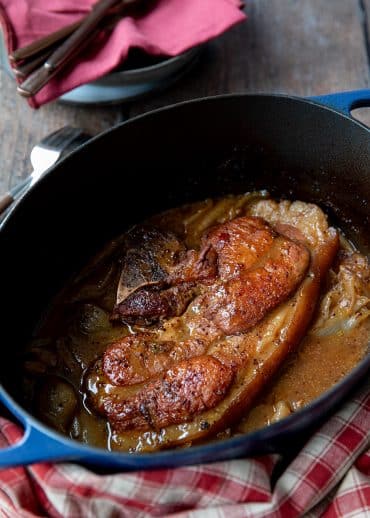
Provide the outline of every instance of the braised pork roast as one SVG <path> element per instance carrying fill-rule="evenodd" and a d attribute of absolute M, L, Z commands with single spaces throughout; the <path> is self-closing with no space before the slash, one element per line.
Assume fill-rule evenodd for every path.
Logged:
<path fill-rule="evenodd" d="M 355 366 L 366 352 L 370 315 L 370 269 L 367 259 L 356 251 L 338 229 L 329 226 L 326 216 L 318 206 L 298 201 L 274 201 L 265 191 L 204 201 L 162 213 L 130 229 L 108 245 L 56 298 L 23 355 L 23 384 L 26 403 L 44 422 L 73 438 L 97 446 L 134 452 L 151 451 L 176 446 L 184 446 L 246 432 L 265 426 L 298 410 L 331 386 Z"/>

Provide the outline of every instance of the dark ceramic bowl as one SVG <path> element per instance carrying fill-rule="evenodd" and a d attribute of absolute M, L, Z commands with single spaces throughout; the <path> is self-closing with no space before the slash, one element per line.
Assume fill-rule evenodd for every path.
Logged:
<path fill-rule="evenodd" d="M 210 444 L 149 454 L 114 453 L 80 444 L 61 435 L 39 422 L 23 408 L 18 390 L 17 355 L 48 302 L 70 276 L 108 239 L 120 233 L 131 224 L 168 208 L 208 197 L 266 188 L 274 195 L 311 201 L 323 207 L 363 253 L 370 255 L 369 215 L 370 195 L 370 146 L 369 129 L 352 119 L 349 113 L 351 108 L 370 104 L 370 92 L 361 91 L 311 100 L 280 96 L 252 95 L 234 95 L 196 100 L 156 111 L 133 119 L 98 136 L 56 165 L 14 208 L 0 228 L 2 307 L 2 352 L 0 399 L 25 428 L 24 440 L 14 446 L 0 451 L 0 467 L 30 463 L 43 460 L 66 460 L 128 470 L 177 466 L 284 450 L 303 433 L 312 431 L 361 381 L 370 368 L 370 355 L 338 384 L 302 410 L 271 426 L 249 434 Z"/>

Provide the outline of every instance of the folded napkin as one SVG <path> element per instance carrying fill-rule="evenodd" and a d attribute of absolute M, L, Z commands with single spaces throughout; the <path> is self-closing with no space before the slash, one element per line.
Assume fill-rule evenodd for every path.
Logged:
<path fill-rule="evenodd" d="M 77 464 L 38 464 L 25 468 L 17 468 L 0 471 L 0 516 L 26 518 L 45 516 L 71 518 L 120 517 L 125 518 L 143 518 L 149 516 L 168 516 L 180 518 L 290 518 L 301 517 L 347 518 L 370 516 L 370 410 L 370 382 L 358 392 L 312 437 L 280 476 L 272 491 L 271 486 L 271 475 L 279 459 L 277 455 L 264 456 L 257 459 L 245 459 L 221 462 L 212 464 L 123 474 L 99 475 Z M 5 419 L 0 419 L 0 448 L 15 442 L 22 436 L 19 428 Z"/>
<path fill-rule="evenodd" d="M 76 87 L 99 78 L 112 70 L 125 60 L 130 48 L 139 48 L 153 55 L 175 56 L 196 45 L 203 43 L 220 34 L 235 24 L 245 19 L 245 15 L 240 9 L 242 4 L 240 0 L 158 0 L 153 9 L 141 18 L 126 17 L 121 20 L 105 42 L 90 46 L 81 56 L 77 63 L 68 69 L 68 73 L 62 73 L 50 81 L 30 102 L 33 107 L 37 107 L 54 99 Z M 0 0 L 0 21 L 4 31 L 6 46 L 10 52 L 77 20 L 87 13 L 95 0 L 24 0 Z"/>

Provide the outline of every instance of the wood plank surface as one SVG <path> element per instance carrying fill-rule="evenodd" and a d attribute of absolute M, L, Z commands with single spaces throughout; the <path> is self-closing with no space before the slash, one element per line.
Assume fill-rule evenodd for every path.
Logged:
<path fill-rule="evenodd" d="M 359 0 L 359 6 L 360 14 L 362 25 L 362 29 L 367 59 L 368 72 L 370 73 L 370 0 Z M 370 108 L 365 108 L 353 111 L 353 116 L 357 118 L 368 126 L 370 127 Z"/>
<path fill-rule="evenodd" d="M 90 133 L 97 133 L 119 122 L 126 117 L 142 113 L 151 109 L 187 99 L 228 92 L 281 92 L 305 96 L 350 89 L 370 87 L 369 65 L 370 0 L 247 0 L 246 11 L 248 15 L 248 21 L 232 29 L 206 47 L 199 62 L 187 76 L 166 91 L 144 100 L 121 106 L 109 107 L 77 107 L 53 103 L 35 111 L 30 108 L 25 100 L 16 95 L 14 82 L 4 70 L 0 70 L 0 101 L 1 105 L 0 128 L 0 193 L 4 191 L 30 172 L 29 155 L 32 146 L 47 134 L 66 124 L 82 127 Z M 364 110 L 359 117 L 370 125 L 370 114 Z"/>
<path fill-rule="evenodd" d="M 23 177 L 30 173 L 31 169 L 29 155 L 32 147 L 46 135 L 66 125 L 84 128 L 89 132 L 97 133 L 119 122 L 121 110 L 117 110 L 113 108 L 79 108 L 55 103 L 45 106 L 38 110 L 31 109 L 25 100 L 16 94 L 14 82 L 4 71 L 0 69 L 1 114 L 0 119 L 0 192 L 4 192 L 9 187 L 13 186 Z"/>
<path fill-rule="evenodd" d="M 143 112 L 156 107 L 194 97 L 235 91 L 262 92 L 280 92 L 299 95 L 312 95 L 351 89 L 369 87 L 369 72 L 362 18 L 359 2 L 352 0 L 329 2 L 325 0 L 257 0 L 247 2 L 246 11 L 249 17 L 246 23 L 235 27 L 210 45 L 201 65 L 183 81 L 170 90 L 156 97 L 134 105 L 130 111 L 131 115 Z"/>

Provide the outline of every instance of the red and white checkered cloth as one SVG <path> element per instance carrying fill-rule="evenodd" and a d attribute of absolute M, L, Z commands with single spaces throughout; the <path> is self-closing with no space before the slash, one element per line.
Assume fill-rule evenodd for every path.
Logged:
<path fill-rule="evenodd" d="M 248 518 L 292 518 L 304 515 L 308 517 L 342 518 L 370 516 L 370 382 L 357 394 L 311 438 L 297 456 L 285 470 L 271 490 L 271 474 L 278 460 L 277 456 L 267 456 L 256 459 L 244 459 L 197 466 L 123 474 L 99 475 L 83 467 L 73 464 L 39 464 L 24 468 L 8 469 L 0 472 L 0 516 L 8 518 L 29 518 L 37 516 L 47 516 L 68 518 L 123 517 L 170 516 L 178 518 Z M 0 447 L 16 442 L 21 434 L 19 428 L 4 419 L 0 419 Z"/>

